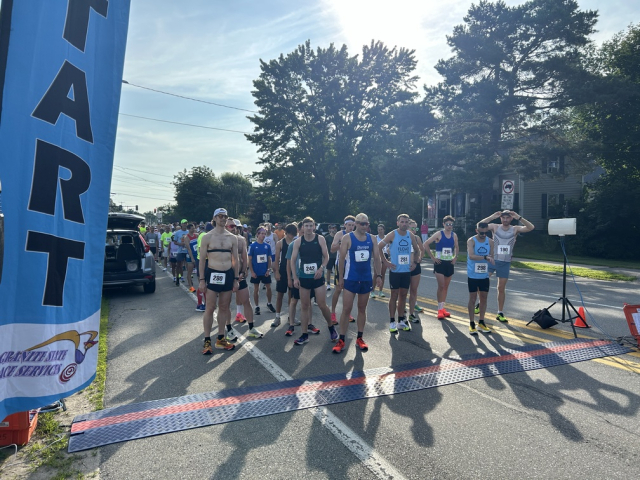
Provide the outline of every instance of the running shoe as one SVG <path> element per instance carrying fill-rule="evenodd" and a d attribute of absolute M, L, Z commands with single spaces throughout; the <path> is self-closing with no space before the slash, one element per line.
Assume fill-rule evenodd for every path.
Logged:
<path fill-rule="evenodd" d="M 229 350 L 233 350 L 235 347 L 235 345 L 230 343 L 224 338 L 223 338 L 216 341 L 215 346 L 216 349 Z"/>
<path fill-rule="evenodd" d="M 437 317 L 439 320 L 443 320 L 446 317 L 443 310 L 441 308 L 439 311 L 438 309 Z"/>
<path fill-rule="evenodd" d="M 309 339 L 307 334 L 302 334 L 302 336 L 295 340 L 294 343 L 294 344 L 298 345 L 302 345 L 306 343 L 308 343 Z"/>
<path fill-rule="evenodd" d="M 327 287 L 327 292 L 330 291 L 331 291 L 331 287 L 329 284 Z"/>
<path fill-rule="evenodd" d="M 315 334 L 319 334 L 320 333 L 320 329 L 319 329 L 312 324 L 309 324 L 308 327 L 308 331 Z"/>
<path fill-rule="evenodd" d="M 204 355 L 210 355 L 213 353 L 212 350 L 212 345 L 210 340 L 205 340 L 204 343 L 204 345 L 202 353 Z"/>
<path fill-rule="evenodd" d="M 338 332 L 334 329 L 330 331 L 330 334 L 331 342 L 335 342 L 337 341 L 339 337 Z"/>
<path fill-rule="evenodd" d="M 350 315 L 349 316 L 349 322 L 352 323 L 356 321 L 355 318 Z"/>
<path fill-rule="evenodd" d="M 281 318 L 277 316 L 274 320 L 271 325 L 271 327 L 278 327 L 281 323 Z"/>
<path fill-rule="evenodd" d="M 174 279 L 176 286 L 179 286 L 180 284 L 180 278 L 181 278 L 179 275 L 178 277 L 174 277 Z"/>
<path fill-rule="evenodd" d="M 199 305 L 194 309 L 199 312 L 204 312 L 206 308 L 204 304 L 203 305 Z"/>
<path fill-rule="evenodd" d="M 418 312 L 422 312 L 423 310 L 423 308 L 416 304 L 414 308 L 414 310 Z"/>
<path fill-rule="evenodd" d="M 419 323 L 420 321 L 418 317 L 414 314 L 410 314 L 409 318 L 411 322 L 415 323 Z"/>
<path fill-rule="evenodd" d="M 469 329 L 470 334 L 472 335 L 476 335 L 478 333 L 475 327 L 476 326 L 470 326 Z"/>
<path fill-rule="evenodd" d="M 500 313 L 496 316 L 496 320 L 497 320 L 504 323 L 508 323 L 508 319 L 502 314 L 504 313 Z"/>
<path fill-rule="evenodd" d="M 360 337 L 356 339 L 356 344 L 358 348 L 362 351 L 368 351 L 368 346 L 361 337 Z"/>
<path fill-rule="evenodd" d="M 189 291 L 192 293 L 196 292 L 196 290 L 193 286 L 189 288 Z"/>
<path fill-rule="evenodd" d="M 480 313 L 480 304 L 478 304 L 480 303 L 476 304 L 474 312 L 476 315 Z"/>
<path fill-rule="evenodd" d="M 165 272 L 167 271 L 167 268 L 163 268 L 162 271 Z"/>
<path fill-rule="evenodd" d="M 289 326 L 285 333 L 285 336 L 292 336 L 294 332 L 294 328 L 293 326 Z"/>
<path fill-rule="evenodd" d="M 261 307 L 257 306 L 255 308 L 254 314 L 256 315 L 260 315 L 260 308 Z"/>
<path fill-rule="evenodd" d="M 383 291 L 380 291 L 378 295 L 379 298 L 385 298 L 386 296 Z"/>
<path fill-rule="evenodd" d="M 403 320 L 399 322 L 398 323 L 398 328 L 404 331 L 411 331 L 412 327 L 411 329 L 411 325 Z"/>
<path fill-rule="evenodd" d="M 247 335 L 253 338 L 261 338 L 264 336 L 263 333 L 262 333 L 254 327 L 255 328 L 250 329 Z"/>
<path fill-rule="evenodd" d="M 185 281 L 183 276 L 181 275 L 179 278 L 182 283 L 186 282 Z"/>
<path fill-rule="evenodd" d="M 333 347 L 332 352 L 336 354 L 339 354 L 345 347 L 345 342 L 342 340 L 338 340 L 335 346 Z"/>
<path fill-rule="evenodd" d="M 239 323 L 243 323 L 247 320 L 246 319 L 243 314 L 239 313 L 238 312 L 235 318 L 235 321 Z"/>
<path fill-rule="evenodd" d="M 394 322 L 390 322 L 389 327 L 389 329 L 391 333 L 397 333 L 398 329 L 397 328 L 397 324 L 394 320 Z"/>
<path fill-rule="evenodd" d="M 313 300 L 313 304 L 316 306 L 318 306 L 318 304 L 316 299 L 314 296 Z"/>
<path fill-rule="evenodd" d="M 371 292 L 370 297 L 371 298 L 376 298 L 377 294 L 376 294 L 375 290 Z"/>
<path fill-rule="evenodd" d="M 332 325 L 337 325 L 339 323 L 336 318 L 336 314 L 335 313 L 331 313 L 331 319 Z"/>
<path fill-rule="evenodd" d="M 451 317 L 451 315 L 447 310 L 443 308 L 442 311 L 445 317 Z"/>
<path fill-rule="evenodd" d="M 234 332 L 233 330 L 228 330 L 225 336 L 226 340 L 229 342 L 233 342 L 237 341 L 237 337 Z"/>
<path fill-rule="evenodd" d="M 301 320 L 299 319 L 295 319 L 294 321 L 294 325 L 296 326 L 300 326 L 301 324 Z"/>
<path fill-rule="evenodd" d="M 267 307 L 268 308 L 270 312 L 275 313 L 276 311 L 272 304 L 268 302 Z"/>
<path fill-rule="evenodd" d="M 479 321 L 478 325 L 478 329 L 484 333 L 491 333 L 491 329 L 483 323 Z"/>

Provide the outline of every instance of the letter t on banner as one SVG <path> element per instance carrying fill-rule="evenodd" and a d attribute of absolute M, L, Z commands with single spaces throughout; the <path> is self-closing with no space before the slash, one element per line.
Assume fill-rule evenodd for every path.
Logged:
<path fill-rule="evenodd" d="M 0 213 L 4 215 L 4 241 L 0 241 L 0 262 L 0 381 L 0 421 L 10 414 L 44 406 L 88 386 L 95 377 L 98 345 L 100 341 L 99 326 L 104 260 L 104 236 L 106 231 L 111 179 L 130 5 L 130 0 L 2 0 L 0 12 Z"/>

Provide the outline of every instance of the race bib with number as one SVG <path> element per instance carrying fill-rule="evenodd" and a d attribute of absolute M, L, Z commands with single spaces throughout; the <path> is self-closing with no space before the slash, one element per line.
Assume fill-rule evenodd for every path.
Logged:
<path fill-rule="evenodd" d="M 155 239 L 151 238 L 148 240 L 148 244 L 151 246 L 155 246 L 155 242 L 156 243 Z"/>
<path fill-rule="evenodd" d="M 261 254 L 263 255 L 257 255 L 257 263 L 266 263 L 267 261 L 267 255 L 265 254 Z"/>
<path fill-rule="evenodd" d="M 480 274 L 486 274 L 488 271 L 488 264 L 486 263 L 476 263 L 475 266 L 475 273 Z"/>
<path fill-rule="evenodd" d="M 304 273 L 310 275 L 315 275 L 317 268 L 317 264 L 313 263 L 311 264 L 304 264 L 303 269 L 304 267 Z"/>
<path fill-rule="evenodd" d="M 453 258 L 453 249 L 451 248 L 442 248 L 440 258 L 444 260 L 452 260 Z"/>
<path fill-rule="evenodd" d="M 369 261 L 370 255 L 369 251 L 367 250 L 364 250 L 360 251 L 356 251 L 355 254 L 355 261 L 358 262 L 364 262 Z"/>
<path fill-rule="evenodd" d="M 401 265 L 409 265 L 410 261 L 410 255 L 399 255 L 398 258 L 398 264 Z"/>
<path fill-rule="evenodd" d="M 226 273 L 211 272 L 210 279 L 209 283 L 215 285 L 224 285 L 226 280 Z"/>
<path fill-rule="evenodd" d="M 497 253 L 501 255 L 509 255 L 510 253 L 511 246 L 509 245 L 499 245 L 498 247 L 498 251 Z"/>
<path fill-rule="evenodd" d="M 176 258 L 177 256 L 177 252 L 170 252 L 170 257 L 172 258 Z"/>

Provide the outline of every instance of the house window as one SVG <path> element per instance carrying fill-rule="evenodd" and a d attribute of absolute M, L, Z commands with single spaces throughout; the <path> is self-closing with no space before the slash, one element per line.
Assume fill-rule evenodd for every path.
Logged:
<path fill-rule="evenodd" d="M 564 157 L 559 156 L 552 160 L 547 161 L 547 174 L 564 174 L 565 164 Z"/>

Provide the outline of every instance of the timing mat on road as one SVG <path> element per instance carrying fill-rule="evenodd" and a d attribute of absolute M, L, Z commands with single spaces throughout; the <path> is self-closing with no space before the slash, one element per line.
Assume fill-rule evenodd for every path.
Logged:
<path fill-rule="evenodd" d="M 393 367 L 328 375 L 250 387 L 238 388 L 120 406 L 74 417 L 68 451 L 75 452 L 124 441 L 251 418 L 374 397 L 397 394 L 486 377 L 533 370 L 628 353 L 630 349 L 609 341 L 575 339 L 566 341 L 529 345 L 490 353 L 444 358 L 436 358 Z"/>

